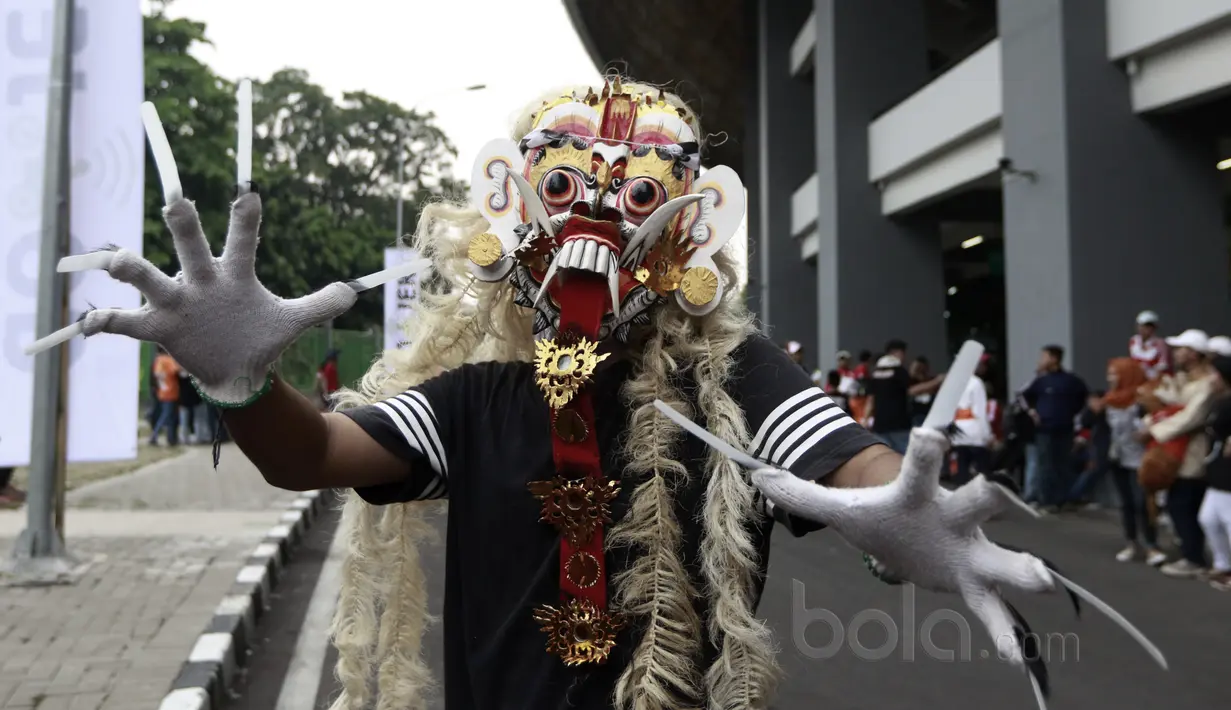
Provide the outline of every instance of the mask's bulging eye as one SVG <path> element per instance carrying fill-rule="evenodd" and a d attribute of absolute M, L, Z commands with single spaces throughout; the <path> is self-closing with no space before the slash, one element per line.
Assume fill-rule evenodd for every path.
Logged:
<path fill-rule="evenodd" d="M 666 190 L 657 180 L 647 177 L 637 177 L 628 181 L 621 190 L 618 203 L 620 208 L 624 213 L 629 221 L 639 225 L 643 221 L 666 202 Z"/>
<path fill-rule="evenodd" d="M 568 210 L 574 202 L 581 198 L 583 186 L 580 176 L 568 169 L 558 168 L 545 175 L 541 181 L 539 191 L 545 207 L 550 214 L 558 214 Z"/>

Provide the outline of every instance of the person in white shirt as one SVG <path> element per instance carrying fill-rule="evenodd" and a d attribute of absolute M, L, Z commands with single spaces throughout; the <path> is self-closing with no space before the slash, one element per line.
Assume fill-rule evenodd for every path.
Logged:
<path fill-rule="evenodd" d="M 974 377 L 970 379 L 959 402 L 955 423 L 956 432 L 952 439 L 957 461 L 957 471 L 955 483 L 960 486 L 972 480 L 974 473 L 987 473 L 990 466 L 990 447 L 992 440 L 992 428 L 988 417 L 987 394 L 983 378 L 986 373 L 988 359 L 985 354 Z"/>
<path fill-rule="evenodd" d="M 1148 380 L 1153 380 L 1169 372 L 1171 368 L 1171 360 L 1168 345 L 1157 333 L 1159 318 L 1155 312 L 1148 310 L 1140 312 L 1136 318 L 1137 332 L 1129 341 L 1129 356 L 1140 364 Z"/>

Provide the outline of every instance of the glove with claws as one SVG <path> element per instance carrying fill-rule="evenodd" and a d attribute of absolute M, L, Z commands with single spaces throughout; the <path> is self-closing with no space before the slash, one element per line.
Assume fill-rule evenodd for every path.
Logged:
<path fill-rule="evenodd" d="M 86 312 L 77 322 L 32 344 L 26 351 L 34 354 L 82 334 L 112 333 L 161 344 L 192 377 L 203 395 L 221 407 L 240 407 L 252 401 L 267 388 L 271 367 L 284 350 L 306 329 L 347 312 L 363 290 L 418 271 L 428 264 L 423 259 L 354 281 L 334 283 L 310 295 L 288 300 L 274 295 L 257 280 L 255 266 L 262 206 L 250 183 L 251 125 L 250 87 L 245 83 L 240 90 L 240 196 L 233 204 L 223 255 L 213 256 L 194 205 L 183 197 L 177 171 L 162 127 L 151 103 L 143 105 L 143 117 L 167 202 L 164 214 L 183 271 L 172 278 L 141 257 L 127 250 L 105 250 L 63 259 L 57 269 L 62 272 L 104 268 L 112 277 L 136 287 L 146 299 L 140 309 L 97 309 Z"/>
<path fill-rule="evenodd" d="M 952 493 L 939 486 L 939 475 L 950 443 L 942 429 L 951 423 L 957 402 L 982 353 L 982 347 L 968 342 L 955 362 L 923 427 L 914 430 L 898 477 L 889 484 L 871 488 L 834 488 L 817 484 L 756 460 L 706 431 L 660 402 L 657 407 L 680 425 L 751 471 L 752 481 L 772 505 L 798 516 L 823 523 L 865 554 L 868 565 L 879 577 L 912 583 L 933 591 L 959 593 L 993 638 L 999 656 L 1029 671 L 1039 708 L 1044 708 L 1048 687 L 1047 671 L 1037 649 L 1037 640 L 1020 614 L 1002 598 L 1002 591 L 1044 592 L 1066 587 L 1076 607 L 1080 597 L 1103 612 L 1136 639 L 1162 667 L 1167 668 L 1163 654 L 1124 617 L 1089 592 L 1060 574 L 1053 565 L 1031 554 L 994 543 L 985 536 L 979 525 L 1004 511 L 1019 508 L 1036 515 L 1005 486 L 981 476 Z"/>

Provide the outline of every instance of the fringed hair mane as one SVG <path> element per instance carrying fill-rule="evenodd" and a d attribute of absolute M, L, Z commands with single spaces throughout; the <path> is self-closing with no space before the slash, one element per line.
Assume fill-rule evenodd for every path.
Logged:
<path fill-rule="evenodd" d="M 728 289 L 724 301 L 708 317 L 690 318 L 669 299 L 659 307 L 624 393 L 632 414 L 624 445 L 624 480 L 635 482 L 628 514 L 613 527 L 607 545 L 636 547 L 633 565 L 614 580 L 614 598 L 621 611 L 631 614 L 642 634 L 615 690 L 615 705 L 622 710 L 672 710 L 707 707 L 713 710 L 761 710 L 768 707 L 777 676 L 771 632 L 753 613 L 753 587 L 758 558 L 748 529 L 757 516 L 754 490 L 744 472 L 722 456 L 713 453 L 706 462 L 700 580 L 691 579 L 681 559 L 681 530 L 674 514 L 673 493 L 690 475 L 675 455 L 683 432 L 653 408 L 653 399 L 663 399 L 689 414 L 701 413 L 712 430 L 729 441 L 746 444 L 750 436 L 742 412 L 728 393 L 732 354 L 754 329 L 736 289 Z M 352 492 L 344 506 L 343 529 L 347 544 L 341 594 L 331 633 L 339 654 L 336 672 L 343 690 L 330 710 L 360 710 L 369 707 L 373 678 L 377 689 L 377 710 L 424 708 L 433 683 L 422 653 L 422 637 L 430 616 L 419 548 L 435 541 L 429 516 L 445 507 L 438 501 L 371 507 Z M 354 390 L 343 391 L 336 399 L 339 409 L 377 402 L 466 362 L 532 360 L 532 312 L 514 304 L 509 282 L 481 283 L 468 275 L 465 252 L 472 237 L 489 229 L 485 219 L 467 207 L 440 201 L 423 209 L 413 243 L 452 287 L 448 292 L 423 290 L 406 327 L 410 347 L 384 352 Z M 690 371 L 697 384 L 696 402 L 688 401 L 671 382 L 683 371 Z M 535 102 L 514 122 L 514 140 L 528 132 Z M 718 657 L 710 668 L 700 668 L 703 643 L 718 644 Z M 721 252 L 714 259 L 730 284 L 738 282 L 729 258 Z M 692 601 L 702 592 L 710 599 L 710 618 L 699 619 Z M 695 135 L 703 135 L 692 111 L 687 112 Z M 651 87 L 624 82 L 631 91 L 646 91 Z M 687 108 L 678 97 L 667 94 L 668 102 Z"/>

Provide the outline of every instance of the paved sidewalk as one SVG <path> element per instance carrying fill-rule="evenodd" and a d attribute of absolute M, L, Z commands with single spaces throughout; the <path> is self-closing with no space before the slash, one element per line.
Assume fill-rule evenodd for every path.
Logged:
<path fill-rule="evenodd" d="M 207 446 L 118 478 L 84 487 L 70 495 L 66 522 L 66 549 L 82 563 L 82 576 L 74 585 L 56 587 L 0 589 L 0 708 L 51 710 L 143 710 L 156 708 L 257 543 L 275 525 L 297 494 L 269 487 L 234 446 L 226 446 L 216 472 Z M 10 554 L 17 534 L 25 527 L 25 511 L 0 511 L 0 554 Z"/>

